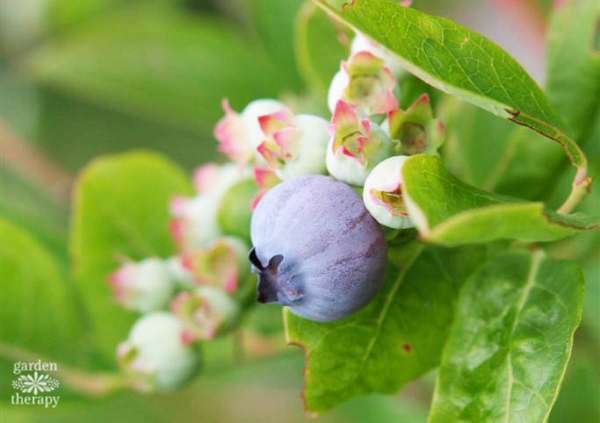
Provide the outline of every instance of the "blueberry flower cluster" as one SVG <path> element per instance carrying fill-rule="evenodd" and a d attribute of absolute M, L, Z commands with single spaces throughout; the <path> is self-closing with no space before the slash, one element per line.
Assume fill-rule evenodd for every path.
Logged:
<path fill-rule="evenodd" d="M 317 321 L 337 320 L 355 312 L 370 301 L 382 285 L 387 262 L 386 242 L 380 225 L 396 229 L 413 227 L 403 201 L 401 168 L 408 154 L 435 153 L 443 141 L 443 125 L 433 116 L 429 98 L 425 93 L 405 110 L 400 108 L 398 80 L 406 75 L 397 58 L 361 34 L 357 34 L 352 43 L 350 55 L 332 79 L 327 99 L 331 115 L 327 118 L 309 114 L 297 114 L 287 105 L 275 99 L 254 100 L 238 112 L 223 100 L 224 117 L 216 124 L 214 133 L 219 149 L 230 161 L 225 164 L 208 163 L 198 168 L 193 176 L 196 195 L 173 197 L 169 207 L 172 218 L 169 229 L 178 248 L 177 255 L 169 258 L 150 257 L 140 261 L 126 261 L 108 279 L 119 305 L 142 314 L 116 352 L 119 365 L 133 377 L 140 389 L 170 390 L 185 382 L 199 365 L 196 345 L 232 330 L 255 295 L 259 302 L 286 305 L 296 314 Z"/>
<path fill-rule="evenodd" d="M 251 223 L 251 238 L 253 246 L 250 256 L 253 272 L 258 274 L 257 296 L 258 302 L 285 305 L 294 313 L 305 318 L 323 322 L 341 319 L 355 312 L 371 301 L 382 285 L 387 261 L 387 246 L 380 225 L 397 230 L 413 227 L 402 196 L 402 166 L 408 155 L 423 153 L 436 153 L 443 140 L 443 126 L 433 115 L 429 97 L 425 93 L 404 111 L 399 106 L 400 94 L 397 81 L 406 75 L 396 57 L 359 33 L 352 43 L 350 57 L 342 62 L 330 85 L 327 102 L 331 115 L 327 126 L 320 117 L 304 115 L 294 116 L 288 108 L 258 118 L 265 140 L 256 149 L 255 161 L 263 175 L 270 173 L 283 181 L 264 195 L 265 185 L 261 191 L 261 199 L 254 212 Z"/>
<path fill-rule="evenodd" d="M 127 260 L 107 278 L 116 301 L 124 308 L 140 313 L 142 317 L 133 325 L 128 338 L 117 347 L 117 363 L 129 377 L 134 387 L 146 391 L 167 391 L 179 387 L 195 373 L 199 366 L 198 343 L 209 341 L 233 328 L 253 288 L 247 258 L 249 247 L 249 228 L 251 205 L 259 192 L 250 169 L 234 164 L 219 165 L 211 163 L 198 167 L 193 176 L 196 193 L 193 197 L 177 196 L 172 198 L 169 208 L 172 217 L 169 227 L 178 254 L 168 258 L 149 257 L 139 261 Z"/>

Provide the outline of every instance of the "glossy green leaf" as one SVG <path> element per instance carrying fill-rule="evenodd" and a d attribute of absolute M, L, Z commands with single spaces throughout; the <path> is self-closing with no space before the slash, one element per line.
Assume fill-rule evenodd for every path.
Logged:
<path fill-rule="evenodd" d="M 349 53 L 349 48 L 340 42 L 340 35 L 346 36 L 349 45 L 350 36 L 335 26 L 335 22 L 327 14 L 310 2 L 305 2 L 295 22 L 295 52 L 301 75 L 309 86 L 319 95 L 325 97 L 332 78 L 339 69 L 341 61 L 346 59 Z"/>
<path fill-rule="evenodd" d="M 551 101 L 565 119 L 576 139 L 583 139 L 589 132 L 600 106 L 600 45 L 595 44 L 600 20 L 600 3 L 596 0 L 569 0 L 560 5 L 556 6 L 549 26 L 547 62 L 548 62 L 546 90 Z"/>
<path fill-rule="evenodd" d="M 437 88 L 474 104 L 502 117 L 528 127 L 560 143 L 573 165 L 578 168 L 579 176 L 585 176 L 587 164 L 585 157 L 567 132 L 565 127 L 542 91 L 518 63 L 502 49 L 481 35 L 444 18 L 428 15 L 414 9 L 401 6 L 396 0 L 355 0 L 351 2 L 344 0 L 314 0 L 320 6 L 397 54 L 408 71 Z"/>
<path fill-rule="evenodd" d="M 545 423 L 558 394 L 571 352 L 574 332 L 580 321 L 583 298 L 583 276 L 575 263 L 550 258 L 541 253 L 512 252 L 498 256 L 479 268 L 465 284 L 459 298 L 455 320 L 444 351 L 429 419 L 429 423 L 478 422 L 516 422 Z"/>
<path fill-rule="evenodd" d="M 151 256 L 167 257 L 174 253 L 174 247 L 168 231 L 168 204 L 171 197 L 178 193 L 188 194 L 191 188 L 187 178 L 174 164 L 154 153 L 137 152 L 95 159 L 80 175 L 75 192 L 73 218 L 70 240 L 71 255 L 79 290 L 91 317 L 91 338 L 105 357 L 112 361 L 117 343 L 126 337 L 134 317 L 133 313 L 128 312 L 115 302 L 106 279 L 107 275 L 118 267 L 123 258 L 138 260 Z"/>
<path fill-rule="evenodd" d="M 0 238 L 3 245 L 0 249 L 1 287 L 3 302 L 0 312 L 0 319 L 3 323 L 0 337 L 2 344 L 0 355 L 13 358 L 13 348 L 30 351 L 62 361 L 76 361 L 80 352 L 79 343 L 80 320 L 75 318 L 75 309 L 65 274 L 52 254 L 28 233 L 5 219 L 0 219 Z"/>
<path fill-rule="evenodd" d="M 577 213 L 563 216 L 544 209 L 543 203 L 530 203 L 483 191 L 460 181 L 446 170 L 438 157 L 430 155 L 417 155 L 409 158 L 402 167 L 403 189 L 403 197 L 411 218 L 426 241 L 446 245 L 457 245 L 471 243 L 480 243 L 504 239 L 515 239 L 528 242 L 557 240 L 598 226 L 593 219 Z"/>
<path fill-rule="evenodd" d="M 319 323 L 299 318 L 287 310 L 284 312 L 287 341 L 302 347 L 305 352 L 304 390 L 303 396 L 307 410 L 316 413 L 327 410 L 352 397 L 370 392 L 395 393 L 402 385 L 426 372 L 437 365 L 454 310 L 454 301 L 463 282 L 477 264 L 484 260 L 487 253 L 485 248 L 442 249 L 429 247 L 415 260 L 421 247 L 410 244 L 403 249 L 400 271 L 390 265 L 387 279 L 381 293 L 365 308 L 352 316 L 330 323 Z"/>
<path fill-rule="evenodd" d="M 234 107 L 240 109 L 253 99 L 277 96 L 287 86 L 288 79 L 264 52 L 217 19 L 199 15 L 187 16 L 170 7 L 147 7 L 135 6 L 103 16 L 89 22 L 78 31 L 73 31 L 35 51 L 28 59 L 29 70 L 43 85 L 76 95 L 111 108 L 157 120 L 161 122 L 204 134 L 211 132 L 215 123 L 222 115 L 221 100 L 227 96 Z"/>

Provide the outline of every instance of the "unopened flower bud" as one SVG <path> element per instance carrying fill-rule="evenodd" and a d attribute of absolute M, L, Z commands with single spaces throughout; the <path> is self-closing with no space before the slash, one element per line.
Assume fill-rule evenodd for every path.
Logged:
<path fill-rule="evenodd" d="M 361 119 L 355 108 L 340 100 L 335 108 L 330 129 L 332 137 L 327 148 L 326 159 L 327 168 L 330 174 L 340 180 L 353 185 L 362 186 L 368 174 L 375 165 L 393 154 L 393 142 L 381 129 L 378 125 L 366 119 Z"/>
<path fill-rule="evenodd" d="M 221 235 L 217 214 L 222 200 L 227 190 L 240 180 L 248 177 L 247 171 L 233 164 L 228 164 L 220 166 L 213 164 L 207 164 L 197 169 L 194 175 L 194 183 L 199 194 L 192 198 L 181 196 L 177 196 L 172 199 L 170 205 L 170 211 L 173 218 L 170 225 L 172 236 L 182 251 L 188 251 L 198 247 L 207 245 L 216 239 Z"/>
<path fill-rule="evenodd" d="M 198 167 L 194 172 L 193 177 L 194 186 L 199 194 L 218 197 L 222 197 L 227 190 L 233 185 L 242 179 L 248 177 L 248 172 L 244 169 L 232 163 L 221 165 L 214 163 L 208 163 Z"/>
<path fill-rule="evenodd" d="M 358 108 L 366 115 L 379 114 L 385 114 L 398 108 L 398 103 L 393 93 L 396 81 L 390 69 L 386 67 L 383 60 L 366 51 L 362 51 L 352 55 L 347 62 L 342 62 L 340 71 L 335 75 L 331 83 L 328 94 L 328 106 L 333 114 L 339 99 Z"/>
<path fill-rule="evenodd" d="M 269 99 L 260 99 L 252 102 L 247 105 L 242 112 L 238 114 L 231 108 L 226 100 L 223 101 L 222 105 L 226 115 L 218 122 L 215 128 L 214 135 L 219 143 L 219 151 L 225 154 L 232 160 L 240 164 L 246 164 L 254 159 L 256 148 L 263 141 L 264 137 L 258 121 L 258 117 L 273 113 L 284 108 L 284 104 L 278 101 Z"/>
<path fill-rule="evenodd" d="M 262 197 L 268 190 L 276 185 L 281 181 L 273 170 L 265 167 L 255 166 L 253 169 L 253 174 L 256 184 L 261 188 L 256 194 L 251 201 L 251 208 L 253 211 Z"/>
<path fill-rule="evenodd" d="M 203 286 L 189 292 L 182 292 L 172 301 L 172 310 L 184 323 L 186 340 L 211 340 L 218 334 L 226 331 L 234 324 L 239 313 L 239 309 L 236 303 L 222 290 L 214 287 L 207 286 Z"/>
<path fill-rule="evenodd" d="M 274 170 L 278 177 L 284 180 L 306 174 L 317 174 L 326 172 L 325 159 L 325 153 L 328 139 L 327 128 L 327 121 L 317 116 L 307 114 L 293 115 L 289 109 L 284 109 L 277 112 L 258 118 L 266 140 L 259 145 L 258 150 L 270 168 Z"/>
<path fill-rule="evenodd" d="M 131 376 L 137 388 L 144 391 L 170 391 L 179 387 L 193 376 L 199 366 L 198 353 L 185 337 L 184 325 L 180 319 L 168 312 L 153 312 L 142 317 L 135 323 L 130 332 L 128 339 L 119 345 L 117 351 L 117 360 L 119 367 Z"/>
<path fill-rule="evenodd" d="M 193 274 L 183 265 L 181 256 L 173 256 L 167 260 L 166 264 L 171 277 L 179 288 L 186 289 L 190 288 L 194 286 L 194 281 Z"/>
<path fill-rule="evenodd" d="M 399 229 L 409 228 L 414 226 L 409 217 L 402 195 L 402 166 L 408 156 L 395 156 L 387 159 L 378 164 L 371 172 L 365 182 L 363 193 L 363 200 L 367 209 L 374 218 L 381 224 L 388 227 Z"/>
<path fill-rule="evenodd" d="M 355 54 L 362 51 L 366 51 L 383 60 L 386 66 L 388 67 L 395 77 L 399 77 L 406 72 L 405 71 L 400 60 L 397 55 L 387 49 L 378 43 L 370 39 L 360 32 L 357 32 L 351 43 L 351 54 Z"/>
<path fill-rule="evenodd" d="M 170 224 L 171 233 L 173 238 L 182 251 L 187 251 L 196 247 L 206 245 L 220 236 L 220 231 L 217 220 L 217 212 L 219 204 L 219 199 L 211 196 L 201 195 L 197 195 L 196 197 L 190 198 L 179 196 L 174 197 L 171 201 L 170 206 L 171 215 L 174 217 Z"/>
<path fill-rule="evenodd" d="M 209 285 L 217 287 L 227 292 L 232 293 L 238 288 L 239 283 L 244 281 L 248 278 L 249 270 L 246 259 L 249 248 L 242 240 L 232 237 L 222 237 L 207 247 L 196 249 L 185 254 L 183 258 L 183 264 L 193 275 L 195 283 L 199 285 Z"/>
<path fill-rule="evenodd" d="M 440 120 L 433 117 L 433 112 L 428 94 L 423 94 L 405 111 L 397 109 L 389 113 L 389 132 L 392 138 L 399 140 L 404 154 L 409 155 L 424 153 L 434 154 L 444 141 L 444 125 Z"/>
<path fill-rule="evenodd" d="M 166 262 L 157 258 L 148 258 L 138 262 L 127 262 L 109 276 L 109 282 L 113 290 L 116 300 L 126 308 L 144 313 L 165 308 L 174 293 L 175 287 L 175 282 L 168 270 L 168 266 Z"/>

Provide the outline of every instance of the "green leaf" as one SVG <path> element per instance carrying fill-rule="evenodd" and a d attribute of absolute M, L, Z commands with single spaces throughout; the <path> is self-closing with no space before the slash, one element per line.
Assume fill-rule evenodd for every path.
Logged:
<path fill-rule="evenodd" d="M 587 350 L 580 348 L 580 344 L 576 342 L 571 360 L 560 393 L 550 416 L 550 423 L 560 423 L 572 421 L 579 423 L 595 423 L 600 421 L 600 407 L 598 401 L 600 397 L 600 385 L 597 380 L 600 374 L 597 357 L 597 349 L 591 348 Z M 586 285 L 586 296 L 588 296 L 588 291 Z"/>
<path fill-rule="evenodd" d="M 303 396 L 306 408 L 312 412 L 320 412 L 329 409 L 354 396 L 371 392 L 394 393 L 405 383 L 423 374 L 437 365 L 454 310 L 454 303 L 461 285 L 476 265 L 485 260 L 487 252 L 485 248 L 444 249 L 429 247 L 416 259 L 421 247 L 412 243 L 404 247 L 399 270 L 390 266 L 385 284 L 380 294 L 364 309 L 353 315 L 338 321 L 329 323 L 319 323 L 299 318 L 287 310 L 284 312 L 287 342 L 303 347 L 305 354 L 305 379 Z"/>
<path fill-rule="evenodd" d="M 444 95 L 438 90 L 408 72 L 399 77 L 398 83 L 400 95 L 398 99 L 399 107 L 403 109 L 407 109 L 425 93 L 429 95 L 432 107 L 435 113 L 440 98 L 453 98 Z"/>
<path fill-rule="evenodd" d="M 0 266 L 2 270 L 1 287 L 3 302 L 0 312 L 0 319 L 3 323 L 0 337 L 2 344 L 1 355 L 10 354 L 9 350 L 15 348 L 28 350 L 63 361 L 73 362 L 81 358 L 77 355 L 81 351 L 77 346 L 79 342 L 80 321 L 75 318 L 75 309 L 63 271 L 54 256 L 28 233 L 5 219 L 0 219 L 0 237 L 2 244 L 0 251 Z"/>
<path fill-rule="evenodd" d="M 564 125 L 539 87 L 516 61 L 499 47 L 481 35 L 444 18 L 429 15 L 411 8 L 404 7 L 392 0 L 355 0 L 350 3 L 345 0 L 313 0 L 318 4 L 357 30 L 362 32 L 398 55 L 406 69 L 434 87 L 472 103 L 502 117 L 541 133 L 560 144 L 578 172 L 577 185 L 584 183 L 587 166 L 586 158 L 568 134 Z M 575 194 L 580 195 L 582 188 Z"/>
<path fill-rule="evenodd" d="M 415 155 L 406 160 L 402 168 L 403 188 L 403 197 L 411 218 L 425 240 L 431 242 L 449 246 L 470 243 L 480 243 L 504 239 L 513 239 L 530 242 L 557 240 L 593 228 L 598 225 L 590 218 L 577 213 L 564 216 L 544 209 L 543 203 L 529 203 L 492 193 L 486 192 L 464 183 L 445 170 L 439 158 L 431 155 Z"/>
<path fill-rule="evenodd" d="M 302 85 L 294 55 L 294 22 L 304 0 L 289 0 L 285 1 L 275 0 L 246 0 L 251 13 L 252 22 L 256 29 L 265 48 L 283 76 L 287 78 L 288 82 L 286 89 L 297 91 L 301 89 Z"/>
<path fill-rule="evenodd" d="M 215 123 L 223 114 L 220 105 L 222 99 L 227 96 L 235 108 L 241 108 L 255 98 L 277 96 L 287 85 L 288 78 L 281 73 L 265 52 L 257 48 L 218 19 L 199 15 L 187 16 L 169 7 L 134 6 L 118 12 L 102 16 L 35 51 L 28 59 L 29 71 L 44 85 L 65 91 L 114 109 L 142 116 L 202 134 L 210 134 Z"/>
<path fill-rule="evenodd" d="M 295 52 L 301 75 L 309 86 L 320 96 L 326 96 L 331 80 L 340 67 L 340 62 L 348 57 L 349 51 L 348 47 L 341 44 L 339 38 L 342 33 L 350 40 L 349 35 L 335 26 L 335 22 L 330 19 L 327 14 L 310 2 L 305 2 L 297 17 L 295 25 Z"/>
<path fill-rule="evenodd" d="M 600 176 L 600 141 L 600 109 L 598 109 L 594 120 L 594 124 L 587 139 L 583 140 L 582 147 L 590 163 L 589 175 L 595 182 Z M 560 175 L 553 174 L 554 182 L 553 190 L 546 193 L 546 202 L 556 204 L 564 195 L 564 193 L 568 191 L 569 187 L 570 178 L 572 171 L 569 166 L 564 165 Z M 590 192 L 582 201 L 579 205 L 578 209 L 593 215 L 600 215 L 600 185 L 594 182 L 590 187 Z"/>
<path fill-rule="evenodd" d="M 576 261 L 580 265 L 585 276 L 586 288 L 585 302 L 583 314 L 582 329 L 587 329 L 586 333 L 594 336 L 598 346 L 600 343 L 600 317 L 598 313 L 600 309 L 600 259 L 600 231 L 596 230 L 553 244 L 551 252 L 555 256 Z M 587 155 L 590 159 L 591 176 L 597 181 L 600 176 L 600 143 L 595 140 L 600 140 L 600 111 L 599 109 L 594 130 L 588 142 L 583 145 Z M 596 216 L 600 216 L 600 186 L 597 182 L 591 185 L 591 191 L 582 202 L 579 207 L 580 211 Z M 567 185 L 569 176 L 565 169 L 564 173 L 560 179 L 562 185 Z"/>
<path fill-rule="evenodd" d="M 154 153 L 136 152 L 97 159 L 85 168 L 79 178 L 75 193 L 72 228 L 70 236 L 70 248 L 79 290 L 91 317 L 91 337 L 105 358 L 112 360 L 117 343 L 126 337 L 134 317 L 133 313 L 125 311 L 113 298 L 106 280 L 108 273 L 116 269 L 123 257 L 138 260 L 151 256 L 166 257 L 174 253 L 174 247 L 168 232 L 168 202 L 175 193 L 189 193 L 191 189 L 187 178 L 173 163 Z"/>
<path fill-rule="evenodd" d="M 583 139 L 591 129 L 595 117 L 600 108 L 600 46 L 596 45 L 593 37 L 597 37 L 598 25 L 600 18 L 600 3 L 596 0 L 570 0 L 555 8 L 550 24 L 548 37 L 547 70 L 546 90 L 551 101 L 565 119 L 576 139 Z"/>
<path fill-rule="evenodd" d="M 0 165 L 0 191 L 2 195 L 0 199 L 0 216 L 18 225 L 35 236 L 39 242 L 49 248 L 61 263 L 66 264 L 68 260 L 66 235 L 67 223 L 67 211 L 65 206 L 51 196 L 46 186 L 39 186 L 31 181 L 27 175 L 22 175 L 5 162 Z"/>
<path fill-rule="evenodd" d="M 449 170 L 465 182 L 487 191 L 491 191 L 534 201 L 542 200 L 555 188 L 556 182 L 555 176 L 564 166 L 566 161 L 560 146 L 554 143 L 538 142 L 543 136 L 532 132 L 522 127 L 516 127 L 509 122 L 476 107 L 447 95 L 443 101 L 441 114 L 446 125 L 446 140 L 443 146 L 443 160 Z M 558 198 L 559 205 L 569 190 Z M 572 172 L 571 170 L 567 182 L 571 184 Z"/>
<path fill-rule="evenodd" d="M 45 10 L 45 18 L 47 26 L 54 30 L 63 30 L 80 24 L 86 20 L 103 13 L 119 4 L 116 0 L 48 0 Z"/>
<path fill-rule="evenodd" d="M 542 253 L 513 252 L 498 256 L 479 268 L 465 284 L 459 298 L 455 320 L 444 351 L 429 419 L 429 423 L 476 422 L 546 422 L 559 391 L 571 351 L 574 332 L 580 321 L 583 297 L 583 276 L 575 263 L 548 258 Z"/>
<path fill-rule="evenodd" d="M 581 266 L 585 276 L 586 287 L 586 291 L 584 311 L 584 325 L 595 338 L 598 345 L 600 346 L 600 317 L 598 313 L 600 309 L 600 260 L 597 259 L 600 257 L 600 233 L 596 231 L 589 237 L 593 239 L 593 245 L 586 251 L 587 255 L 581 258 Z"/>
<path fill-rule="evenodd" d="M 40 94 L 39 121 L 37 140 L 43 152 L 56 163 L 71 172 L 76 173 L 98 155 L 113 154 L 143 148 L 162 153 L 187 169 L 193 169 L 200 163 L 221 158 L 217 151 L 217 144 L 212 135 L 208 133 L 201 135 L 196 132 L 178 128 L 155 119 L 139 116 L 135 116 L 88 102 L 84 98 L 71 96 L 48 88 Z"/>
<path fill-rule="evenodd" d="M 451 172 L 467 183 L 482 189 L 533 201 L 546 200 L 549 193 L 555 191 L 557 183 L 556 176 L 564 170 L 568 171 L 568 177 L 565 181 L 566 190 L 562 190 L 550 207 L 558 207 L 568 194 L 573 177 L 573 172 L 560 146 L 555 143 L 542 142 L 544 137 L 523 127 L 516 127 L 509 122 L 474 106 L 447 95 L 443 101 L 440 115 L 443 116 L 447 131 L 442 153 L 445 164 Z M 590 164 L 591 171 L 595 168 Z M 586 151 L 586 157 L 590 158 Z"/>

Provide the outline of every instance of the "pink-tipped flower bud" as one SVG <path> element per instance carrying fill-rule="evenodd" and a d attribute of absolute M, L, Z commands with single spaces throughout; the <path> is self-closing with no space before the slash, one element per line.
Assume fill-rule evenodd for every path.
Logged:
<path fill-rule="evenodd" d="M 325 159 L 325 154 L 328 138 L 327 129 L 328 125 L 327 121 L 317 116 L 306 114 L 294 115 L 288 108 L 259 118 L 260 125 L 266 139 L 259 145 L 258 151 L 271 169 L 275 171 L 276 175 L 283 180 L 307 174 L 318 174 L 326 172 Z"/>
<path fill-rule="evenodd" d="M 148 258 L 138 262 L 127 262 L 109 276 L 109 282 L 112 288 L 116 300 L 126 308 L 144 313 L 161 309 L 166 307 L 175 291 L 175 281 L 170 273 L 166 262 L 157 258 Z"/>
<path fill-rule="evenodd" d="M 213 164 L 207 164 L 199 168 L 194 175 L 194 182 L 199 194 L 194 197 L 177 196 L 172 199 L 170 205 L 170 212 L 173 217 L 170 226 L 172 236 L 182 252 L 189 251 L 209 244 L 220 236 L 222 232 L 218 223 L 218 210 L 225 194 L 234 184 L 248 177 L 248 171 L 233 164 L 228 164 L 220 166 Z"/>
<path fill-rule="evenodd" d="M 378 43 L 370 39 L 360 32 L 357 32 L 351 43 L 351 54 L 355 54 L 364 51 L 368 52 L 378 58 L 383 60 L 385 64 L 390 70 L 395 77 L 399 77 L 405 73 L 402 63 L 398 56 Z"/>
<path fill-rule="evenodd" d="M 222 104 L 225 115 L 217 124 L 214 131 L 214 135 L 219 143 L 219 151 L 225 154 L 232 160 L 242 165 L 254 160 L 256 149 L 264 138 L 258 119 L 261 116 L 271 114 L 286 107 L 284 104 L 278 101 L 269 99 L 260 99 L 252 102 L 247 105 L 241 113 L 235 112 L 229 105 L 228 100 L 223 100 Z"/>
<path fill-rule="evenodd" d="M 400 141 L 402 153 L 406 155 L 410 155 L 424 153 L 435 154 L 444 141 L 444 124 L 438 119 L 434 118 L 429 96 L 423 93 L 406 111 L 400 109 L 396 109 L 388 114 L 389 132 L 392 138 Z"/>
<path fill-rule="evenodd" d="M 176 286 L 181 289 L 188 289 L 194 286 L 194 278 L 192 273 L 183 265 L 181 256 L 173 256 L 167 260 L 166 264 L 170 275 L 175 282 Z"/>
<path fill-rule="evenodd" d="M 245 169 L 230 163 L 222 165 L 214 163 L 207 163 L 196 168 L 193 175 L 193 182 L 196 189 L 197 193 L 210 196 L 219 197 L 223 196 L 226 191 L 233 185 L 242 179 L 248 176 L 249 172 Z"/>
<path fill-rule="evenodd" d="M 220 232 L 217 220 L 217 212 L 219 204 L 219 199 L 211 196 L 201 195 L 192 198 L 177 196 L 171 200 L 170 209 L 173 218 L 170 224 L 170 228 L 172 236 L 181 251 L 188 251 L 196 247 L 206 245 L 220 236 Z"/>
<path fill-rule="evenodd" d="M 181 320 L 169 312 L 153 312 L 142 317 L 133 325 L 127 340 L 118 345 L 117 354 L 117 362 L 120 368 L 132 378 L 135 387 L 143 391 L 171 391 L 179 387 L 194 375 L 199 366 L 198 351 L 186 338 L 183 324 Z"/>
<path fill-rule="evenodd" d="M 362 186 L 369 173 L 375 165 L 393 154 L 393 142 L 378 125 L 366 119 L 360 118 L 356 109 L 340 99 L 335 109 L 330 127 L 331 138 L 327 148 L 326 159 L 327 169 L 331 175 L 340 180 L 353 185 Z"/>
<path fill-rule="evenodd" d="M 366 207 L 370 214 L 381 224 L 388 227 L 398 229 L 403 229 L 415 226 L 410 219 L 402 195 L 402 166 L 408 156 L 395 156 L 387 159 L 378 164 L 371 172 L 366 179 L 363 191 L 363 200 Z"/>
<path fill-rule="evenodd" d="M 234 324 L 239 313 L 239 306 L 222 290 L 214 287 L 206 286 L 201 286 L 192 291 L 179 293 L 173 301 L 171 306 L 172 310 L 184 323 L 184 328 L 185 338 L 192 341 L 199 340 L 212 340 L 217 334 L 221 334 L 228 330 Z"/>
<path fill-rule="evenodd" d="M 194 279 L 194 283 L 198 285 L 208 285 L 217 287 L 227 292 L 231 293 L 235 292 L 239 285 L 247 279 L 249 275 L 249 269 L 247 265 L 247 256 L 249 248 L 242 240 L 232 237 L 222 237 L 217 240 L 207 247 L 196 249 L 185 254 L 182 259 L 183 264 L 192 274 Z"/>
<path fill-rule="evenodd" d="M 366 51 L 362 51 L 352 55 L 347 62 L 342 62 L 340 71 L 335 75 L 331 83 L 328 94 L 328 106 L 333 114 L 339 99 L 358 108 L 364 115 L 385 114 L 398 108 L 398 102 L 392 91 L 396 84 L 396 80 L 389 68 L 385 65 L 383 60 Z"/>
<path fill-rule="evenodd" d="M 276 185 L 281 181 L 276 174 L 271 168 L 255 166 L 253 169 L 253 173 L 254 179 L 256 183 L 260 188 L 251 201 L 251 209 L 254 210 L 260 200 L 268 190 Z"/>

